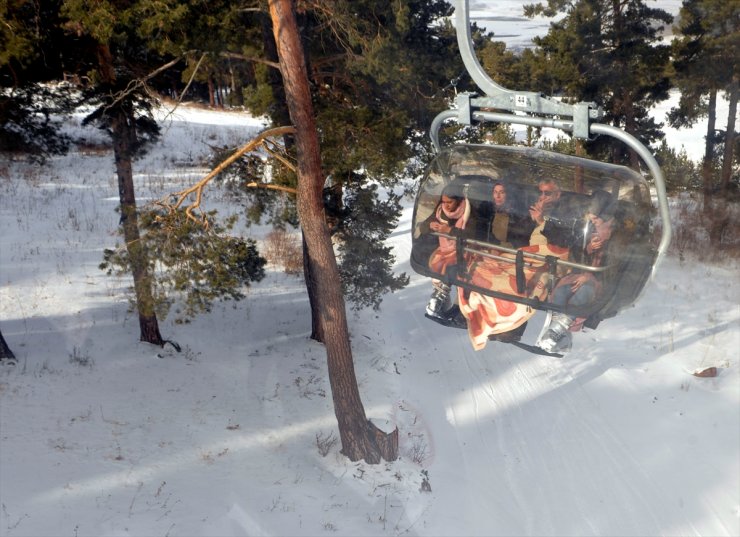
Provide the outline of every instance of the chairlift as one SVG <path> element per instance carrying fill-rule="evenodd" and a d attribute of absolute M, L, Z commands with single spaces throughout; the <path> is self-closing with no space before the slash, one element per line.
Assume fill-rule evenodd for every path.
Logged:
<path fill-rule="evenodd" d="M 671 229 L 663 173 L 649 149 L 633 136 L 618 128 L 597 122 L 604 114 L 592 103 L 567 104 L 533 92 L 512 91 L 498 85 L 483 70 L 473 52 L 468 0 L 457 0 L 456 32 L 463 61 L 469 74 L 484 95 L 468 93 L 458 94 L 455 108 L 441 112 L 433 121 L 430 132 L 436 155 L 426 170 L 416 197 L 413 216 L 411 266 L 416 272 L 460 289 L 465 296 L 472 293 L 530 310 L 557 312 L 580 318 L 586 327 L 595 328 L 602 320 L 613 317 L 636 301 L 665 253 L 671 238 Z M 443 193 L 454 185 L 480 220 L 491 208 L 493 187 L 500 183 L 505 184 L 511 218 L 520 220 L 529 217 L 529 209 L 539 198 L 538 186 L 544 178 L 560 187 L 558 226 L 569 231 L 569 244 L 550 248 L 502 242 L 480 233 L 448 234 L 425 229 L 424 224 L 437 210 Z M 580 139 L 607 136 L 617 139 L 636 153 L 650 172 L 655 199 L 644 176 L 627 167 L 530 147 L 462 143 L 444 147 L 440 143 L 440 128 L 449 119 L 464 125 L 488 122 L 558 129 Z M 560 305 L 551 301 L 552 291 L 560 277 L 574 271 L 598 275 L 601 286 L 598 295 L 585 305 Z M 613 227 L 605 264 L 591 264 L 585 252 L 591 219 L 586 216 L 597 197 L 606 202 Z M 455 243 L 455 260 L 441 269 L 429 261 L 441 237 Z M 477 267 L 488 263 L 496 267 L 487 279 L 476 273 Z M 521 345 L 535 352 L 535 346 Z"/>

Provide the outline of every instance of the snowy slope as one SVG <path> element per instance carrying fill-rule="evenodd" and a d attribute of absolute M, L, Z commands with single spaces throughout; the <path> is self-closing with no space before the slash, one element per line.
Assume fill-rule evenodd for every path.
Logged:
<path fill-rule="evenodd" d="M 349 315 L 357 374 L 368 417 L 399 425 L 401 460 L 375 466 L 347 461 L 327 439 L 337 436 L 322 347 L 309 339 L 309 310 L 302 281 L 273 267 L 243 302 L 224 304 L 186 326 L 163 321 L 162 333 L 183 345 L 182 354 L 138 343 L 138 325 L 122 293 L 129 282 L 110 278 L 97 268 L 103 249 L 116 243 L 116 187 L 111 153 L 58 157 L 42 168 L 22 162 L 1 162 L 0 175 L 0 328 L 21 361 L 16 367 L 0 369 L 0 536 L 240 535 L 740 535 L 740 371 L 740 305 L 736 265 L 713 266 L 669 257 L 634 309 L 576 337 L 573 352 L 562 360 L 534 355 L 495 342 L 480 352 L 473 351 L 464 331 L 442 328 L 422 317 L 430 281 L 413 274 L 408 288 L 386 298 L 381 311 Z M 154 199 L 185 186 L 204 173 L 200 159 L 214 143 L 247 141 L 260 123 L 242 114 L 219 114 L 184 108 L 168 120 L 164 142 L 135 167 L 139 196 Z M 410 205 L 392 238 L 400 270 L 409 273 Z M 717 378 L 697 378 L 692 371 L 717 366 Z M 217 188 L 209 193 L 209 205 L 225 203 Z M 323 457 L 316 443 L 331 446 Z M 432 491 L 420 490 L 426 478 Z"/>

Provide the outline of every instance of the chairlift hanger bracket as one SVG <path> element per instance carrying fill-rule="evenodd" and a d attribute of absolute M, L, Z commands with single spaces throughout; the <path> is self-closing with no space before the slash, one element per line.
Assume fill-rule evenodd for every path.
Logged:
<path fill-rule="evenodd" d="M 455 25 L 458 44 L 463 62 L 470 76 L 485 95 L 480 97 L 471 93 L 463 93 L 457 96 L 457 109 L 442 113 L 438 126 L 446 119 L 455 117 L 462 124 L 471 124 L 475 121 L 490 121 L 523 124 L 540 127 L 552 127 L 572 132 L 575 137 L 583 139 L 589 138 L 589 125 L 591 121 L 603 117 L 603 111 L 593 103 L 584 102 L 573 104 L 565 103 L 535 92 L 515 91 L 504 88 L 491 79 L 481 66 L 473 50 L 468 0 L 457 0 Z M 438 147 L 437 130 L 433 130 L 433 139 Z M 534 116 L 516 115 L 517 112 L 538 115 Z M 489 110 L 505 111 L 509 113 L 494 113 Z"/>

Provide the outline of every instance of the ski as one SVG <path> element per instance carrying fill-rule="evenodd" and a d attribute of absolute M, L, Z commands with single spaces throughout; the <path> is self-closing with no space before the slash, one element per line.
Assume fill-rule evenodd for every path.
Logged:
<path fill-rule="evenodd" d="M 535 354 L 553 357 L 561 358 L 565 355 L 558 353 L 551 353 L 535 345 L 531 345 L 520 341 L 509 341 L 507 342 L 503 342 L 501 343 L 511 344 L 516 346 L 522 349 Z"/>

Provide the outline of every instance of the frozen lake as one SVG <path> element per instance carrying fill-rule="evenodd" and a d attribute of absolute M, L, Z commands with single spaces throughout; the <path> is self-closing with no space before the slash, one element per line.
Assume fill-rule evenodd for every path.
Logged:
<path fill-rule="evenodd" d="M 547 32 L 551 19 L 540 17 L 530 19 L 523 16 L 523 6 L 527 4 L 538 3 L 532 0 L 470 0 L 471 19 L 480 26 L 494 32 L 497 40 L 504 41 L 508 47 L 515 50 L 532 46 L 533 37 L 543 35 Z M 674 15 L 678 15 L 682 0 L 648 0 L 648 6 L 663 9 Z M 452 0 L 453 6 L 456 0 Z"/>

